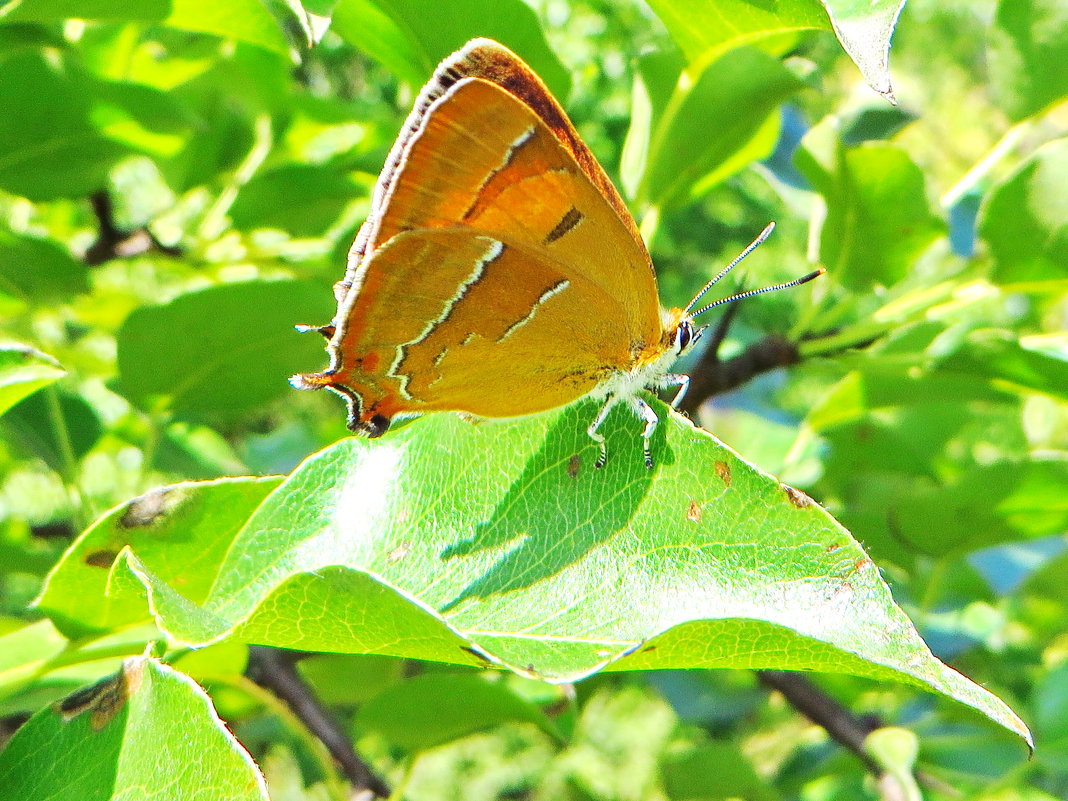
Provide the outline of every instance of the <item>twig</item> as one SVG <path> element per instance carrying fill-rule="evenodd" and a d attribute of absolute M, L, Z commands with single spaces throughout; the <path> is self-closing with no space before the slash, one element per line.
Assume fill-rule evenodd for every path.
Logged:
<path fill-rule="evenodd" d="M 86 250 L 83 259 L 89 266 L 95 266 L 115 258 L 127 258 L 151 251 L 177 256 L 182 254 L 181 248 L 163 244 L 145 227 L 129 230 L 120 229 L 115 225 L 113 204 L 110 195 L 107 191 L 101 190 L 90 195 L 90 201 L 98 222 L 98 233 L 96 241 Z"/>
<path fill-rule="evenodd" d="M 881 726 L 880 720 L 857 716 L 821 690 L 802 674 L 782 671 L 764 670 L 757 672 L 758 678 L 764 685 L 781 693 L 790 705 L 810 720 L 825 729 L 830 737 L 857 756 L 874 775 L 879 776 L 884 772 L 876 761 L 866 752 L 864 745 L 865 738 Z"/>
<path fill-rule="evenodd" d="M 712 343 L 717 347 L 709 346 L 698 364 L 692 372 L 690 386 L 680 409 L 691 415 L 709 398 L 740 386 L 759 374 L 778 368 L 798 363 L 801 358 L 796 344 L 779 335 L 770 334 L 747 348 L 740 354 L 724 361 L 718 358 L 718 346 L 723 339 L 718 326 Z M 730 311 L 720 322 L 729 324 Z"/>
<path fill-rule="evenodd" d="M 368 791 L 376 797 L 385 798 L 390 797 L 390 789 L 354 751 L 351 741 L 340 726 L 329 714 L 311 688 L 297 672 L 295 665 L 306 654 L 262 646 L 251 646 L 249 662 L 246 674 L 250 679 L 282 699 L 315 737 L 322 741 L 345 775 L 357 791 Z"/>

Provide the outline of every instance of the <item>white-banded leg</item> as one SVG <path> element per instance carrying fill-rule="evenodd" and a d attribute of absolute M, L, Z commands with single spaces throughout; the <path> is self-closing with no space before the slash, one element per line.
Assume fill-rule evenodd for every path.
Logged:
<path fill-rule="evenodd" d="M 658 388 L 667 388 L 673 386 L 680 387 L 670 404 L 673 409 L 677 409 L 688 389 L 690 384 L 690 376 L 682 374 L 669 374 L 663 376 L 658 382 Z"/>
<path fill-rule="evenodd" d="M 643 453 L 645 466 L 650 470 L 653 466 L 653 460 L 651 454 L 651 438 L 658 424 L 659 419 L 649 404 L 641 398 L 636 396 L 630 400 L 631 409 L 646 423 L 642 433 L 643 445 Z"/>
<path fill-rule="evenodd" d="M 617 399 L 614 395 L 610 395 L 594 419 L 589 426 L 587 430 L 588 435 L 597 443 L 600 451 L 598 458 L 595 463 L 595 468 L 601 468 L 605 465 L 607 458 L 607 449 L 604 435 L 599 433 L 598 430 L 605 420 L 613 407 L 617 403 Z"/>

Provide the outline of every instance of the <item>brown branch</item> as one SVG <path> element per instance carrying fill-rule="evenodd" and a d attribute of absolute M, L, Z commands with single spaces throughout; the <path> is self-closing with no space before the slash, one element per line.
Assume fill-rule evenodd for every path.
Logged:
<path fill-rule="evenodd" d="M 781 693 L 790 705 L 810 720 L 825 729 L 830 737 L 854 754 L 874 775 L 879 776 L 883 773 L 882 768 L 867 752 L 864 746 L 865 738 L 883 724 L 875 718 L 857 716 L 819 688 L 802 674 L 784 671 L 764 670 L 757 672 L 758 678 L 764 685 Z"/>
<path fill-rule="evenodd" d="M 183 251 L 179 248 L 161 243 L 149 229 L 145 227 L 129 230 L 120 229 L 114 222 L 114 209 L 110 194 L 102 189 L 90 195 L 90 201 L 98 223 L 98 233 L 97 238 L 84 254 L 83 260 L 90 266 L 95 266 L 116 258 L 128 258 L 152 251 L 158 252 L 173 256 L 180 256 Z"/>
<path fill-rule="evenodd" d="M 355 753 L 351 741 L 339 724 L 333 719 L 310 687 L 296 669 L 295 664 L 306 654 L 263 646 L 250 646 L 249 663 L 245 673 L 251 680 L 273 693 L 286 703 L 312 734 L 322 741 L 345 775 L 357 791 L 368 791 L 376 797 L 387 798 L 390 794 L 389 786 Z"/>
<path fill-rule="evenodd" d="M 708 346 L 696 367 L 692 370 L 689 389 L 680 407 L 682 411 L 692 415 L 709 398 L 726 392 L 738 387 L 760 374 L 777 368 L 797 364 L 801 358 L 796 344 L 777 334 L 769 334 L 747 348 L 737 356 L 721 361 L 718 356 L 718 346 L 722 340 L 721 336 L 712 342 L 716 347 Z"/>

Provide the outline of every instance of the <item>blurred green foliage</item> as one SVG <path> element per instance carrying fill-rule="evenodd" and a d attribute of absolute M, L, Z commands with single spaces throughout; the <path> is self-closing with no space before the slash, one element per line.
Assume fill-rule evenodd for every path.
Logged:
<path fill-rule="evenodd" d="M 321 343 L 290 326 L 325 323 L 333 313 L 332 291 L 380 166 L 417 90 L 439 59 L 473 36 L 493 36 L 520 52 L 558 94 L 584 138 L 630 201 L 657 265 L 663 305 L 679 305 L 772 218 L 778 232 L 738 269 L 740 287 L 782 281 L 824 264 L 829 273 L 808 288 L 743 304 L 723 346 L 729 356 L 771 331 L 800 342 L 801 363 L 760 377 L 705 406 L 699 421 L 749 461 L 819 500 L 864 546 L 934 654 L 1007 702 L 1035 731 L 1034 759 L 1007 733 L 963 707 L 912 688 L 841 675 L 817 675 L 820 686 L 852 710 L 915 733 L 919 752 L 905 756 L 927 798 L 1048 799 L 1068 797 L 1068 331 L 1068 15 L 1061 0 L 911 0 L 894 31 L 890 71 L 899 111 L 873 91 L 899 2 L 745 2 L 510 0 L 407 1 L 13 0 L 0 6 L 0 427 L 0 698 L 4 738 L 35 713 L 0 759 L 0 799 L 44 797 L 83 773 L 104 798 L 168 764 L 174 799 L 196 794 L 196 764 L 220 765 L 209 779 L 219 798 L 258 797 L 257 770 L 214 718 L 195 678 L 267 777 L 274 798 L 345 798 L 337 769 L 309 734 L 241 676 L 247 652 L 239 636 L 198 651 L 166 650 L 167 667 L 138 657 L 161 633 L 146 613 L 145 587 L 196 574 L 184 598 L 205 598 L 214 576 L 199 573 L 279 480 L 224 477 L 281 474 L 347 434 L 337 399 L 289 390 L 287 375 L 323 365 Z M 359 751 L 407 799 L 661 799 L 877 797 L 864 766 L 743 670 L 600 673 L 568 689 L 508 673 L 366 655 L 321 655 L 302 661 L 300 670 L 348 728 Z M 140 536 L 147 561 L 177 540 L 196 557 L 138 581 L 118 554 Z M 197 479 L 197 502 L 153 528 L 184 490 L 152 494 L 153 487 Z M 118 687 L 147 688 L 135 704 L 118 705 L 125 738 L 109 728 Z M 70 727 L 47 705 L 86 686 Z M 63 554 L 73 569 L 30 606 Z M 93 536 L 67 549 L 93 521 L 137 495 L 142 499 L 100 520 Z M 24 756 L 56 767 L 32 777 L 20 763 Z M 160 593 L 157 604 L 185 611 L 183 596 Z M 402 562 L 411 547 L 400 541 L 381 554 Z M 133 655 L 121 679 L 95 684 Z"/>

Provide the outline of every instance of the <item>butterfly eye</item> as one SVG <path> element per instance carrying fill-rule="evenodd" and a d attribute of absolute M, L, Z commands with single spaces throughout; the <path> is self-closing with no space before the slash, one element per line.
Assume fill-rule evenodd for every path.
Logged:
<path fill-rule="evenodd" d="M 683 320 L 678 326 L 675 338 L 676 347 L 680 353 L 695 341 L 693 328 L 688 320 Z"/>

